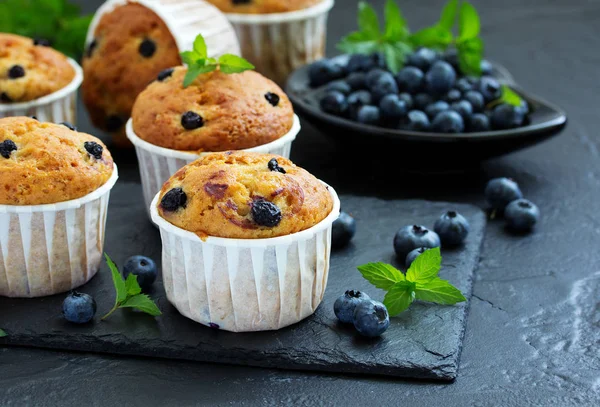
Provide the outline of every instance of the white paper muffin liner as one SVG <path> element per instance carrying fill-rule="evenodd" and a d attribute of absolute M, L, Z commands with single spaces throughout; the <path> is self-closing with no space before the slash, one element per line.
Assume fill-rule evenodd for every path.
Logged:
<path fill-rule="evenodd" d="M 149 213 L 150 204 L 156 193 L 159 192 L 163 185 L 177 170 L 201 157 L 211 153 L 197 153 L 174 150 L 154 145 L 138 137 L 133 130 L 132 118 L 126 124 L 126 132 L 127 136 L 134 146 L 136 151 L 141 178 L 145 203 Z M 274 154 L 289 158 L 293 141 L 294 141 L 301 128 L 299 119 L 295 114 L 293 125 L 290 131 L 286 134 L 273 142 L 244 150 L 245 151 Z"/>
<path fill-rule="evenodd" d="M 323 298 L 327 283 L 330 259 L 332 225 L 339 215 L 340 203 L 334 188 L 328 187 L 334 203 L 331 213 L 317 225 L 303 231 L 289 235 L 265 239 L 234 239 L 209 237 L 204 241 L 194 233 L 178 228 L 161 217 L 157 209 L 159 193 L 155 197 L 151 205 L 152 220 L 159 226 L 162 242 L 162 274 L 167 297 L 182 315 L 202 324 L 234 332 L 274 330 L 296 323 L 313 314 Z"/>
<path fill-rule="evenodd" d="M 68 122 L 76 126 L 76 109 L 77 91 L 83 80 L 83 75 L 82 68 L 73 60 L 69 58 L 69 62 L 75 71 L 75 75 L 72 81 L 65 87 L 51 94 L 32 101 L 17 103 L 12 103 L 0 104 L 0 118 L 8 117 L 27 116 L 35 116 L 39 121 L 57 123 Z"/>
<path fill-rule="evenodd" d="M 52 204 L 26 206 L 0 205 L 0 296 L 31 298 L 56 294 L 68 291 L 87 283 L 96 273 L 100 266 L 103 251 L 105 228 L 110 191 L 118 179 L 118 171 L 115 164 L 111 178 L 102 186 L 88 195 L 78 199 Z"/>
<path fill-rule="evenodd" d="M 248 14 L 226 13 L 227 17 L 236 30 L 240 43 L 243 57 L 252 62 L 256 67 L 257 71 L 280 85 L 284 85 L 287 78 L 291 72 L 304 65 L 323 58 L 325 54 L 328 13 L 334 5 L 334 0 L 325 0 L 320 3 L 306 9 L 284 13 L 262 14 Z"/>
<path fill-rule="evenodd" d="M 96 29 L 103 15 L 112 11 L 117 7 L 129 3 L 139 3 L 156 13 L 165 23 L 175 40 L 180 52 L 193 49 L 193 42 L 198 34 L 202 34 L 207 44 L 209 56 L 213 57 L 228 53 L 240 54 L 239 43 L 234 30 L 224 15 L 214 6 L 202 0 L 107 0 L 96 12 L 87 33 L 87 45 L 93 40 Z"/>

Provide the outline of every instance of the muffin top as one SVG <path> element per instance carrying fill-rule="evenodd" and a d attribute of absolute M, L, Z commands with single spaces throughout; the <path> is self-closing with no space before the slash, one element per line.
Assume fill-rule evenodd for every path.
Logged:
<path fill-rule="evenodd" d="M 103 15 L 94 31 L 94 39 L 89 43 L 83 60 L 84 80 L 82 87 L 83 98 L 95 126 L 110 132 L 124 132 L 124 125 L 128 119 L 136 97 L 163 69 L 181 64 L 181 60 L 176 42 L 164 21 L 149 8 L 137 3 L 127 3 Z"/>
<path fill-rule="evenodd" d="M 67 86 L 75 76 L 75 71 L 65 55 L 47 46 L 45 41 L 35 41 L 29 38 L 10 34 L 0 33 L 0 103 L 22 102 L 31 101 L 53 93 Z"/>
<path fill-rule="evenodd" d="M 280 13 L 301 10 L 315 5 L 322 2 L 324 0 L 208 0 L 208 2 L 213 4 L 223 12 L 232 13 L 262 14 L 273 13 Z"/>
<path fill-rule="evenodd" d="M 9 205 L 35 205 L 61 202 L 83 197 L 106 183 L 113 173 L 113 161 L 110 153 L 99 139 L 87 134 L 78 132 L 68 124 L 60 124 L 42 123 L 32 118 L 20 117 L 0 118 L 0 188 L 3 192 L 0 196 L 0 204 Z"/>
<path fill-rule="evenodd" d="M 183 88 L 183 79 L 188 70 L 182 66 L 161 73 L 158 80 L 147 87 L 138 97 L 132 111 L 133 129 L 137 136 L 150 143 L 170 149 L 199 152 L 214 152 L 245 149 L 269 143 L 288 133 L 292 127 L 294 114 L 291 103 L 279 86 L 254 71 L 247 71 L 236 74 L 224 74 L 219 70 L 201 75 L 187 88 Z"/>
<path fill-rule="evenodd" d="M 327 187 L 305 170 L 293 164 L 290 160 L 274 155 L 238 151 L 209 154 L 182 168 L 165 183 L 160 193 L 158 207 L 159 215 L 179 228 L 195 233 L 204 239 L 208 236 L 245 239 L 268 238 L 292 234 L 312 227 L 327 217 L 333 209 L 333 201 Z"/>

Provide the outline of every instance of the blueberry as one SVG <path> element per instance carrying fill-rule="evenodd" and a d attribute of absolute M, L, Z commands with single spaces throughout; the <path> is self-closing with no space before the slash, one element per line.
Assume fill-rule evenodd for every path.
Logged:
<path fill-rule="evenodd" d="M 412 109 L 413 105 L 413 100 L 412 96 L 409 93 L 403 92 L 398 95 L 399 99 L 405 102 L 407 106 L 407 109 Z"/>
<path fill-rule="evenodd" d="M 182 115 L 181 121 L 181 125 L 187 130 L 192 130 L 203 127 L 204 121 L 202 117 L 198 114 L 192 111 L 188 111 Z"/>
<path fill-rule="evenodd" d="M 267 92 L 264 96 L 268 103 L 272 105 L 274 107 L 278 106 L 278 105 L 280 101 L 280 96 L 276 94 L 271 92 Z"/>
<path fill-rule="evenodd" d="M 488 103 L 499 98 L 501 95 L 501 87 L 499 83 L 495 78 L 488 76 L 484 76 L 479 79 L 478 89 L 484 98 L 485 103 Z"/>
<path fill-rule="evenodd" d="M 448 103 L 452 103 L 460 100 L 462 95 L 460 91 L 457 89 L 452 89 L 446 93 L 442 98 L 442 99 Z"/>
<path fill-rule="evenodd" d="M 280 209 L 274 204 L 268 201 L 261 199 L 259 199 L 253 202 L 251 212 L 252 217 L 255 223 L 261 226 L 270 227 L 275 227 L 280 223 L 282 219 L 282 215 Z"/>
<path fill-rule="evenodd" d="M 494 108 L 491 118 L 491 124 L 494 129 L 509 129 L 518 127 L 522 125 L 524 121 L 524 115 L 522 109 L 509 104 L 500 104 Z"/>
<path fill-rule="evenodd" d="M 24 68 L 20 65 L 14 65 L 9 69 L 8 73 L 8 77 L 11 79 L 17 79 L 25 76 L 26 73 Z"/>
<path fill-rule="evenodd" d="M 424 75 L 422 70 L 414 66 L 408 66 L 399 71 L 396 76 L 396 80 L 400 91 L 404 91 L 408 92 L 412 94 L 416 93 L 423 88 L 424 80 Z"/>
<path fill-rule="evenodd" d="M 341 212 L 338 218 L 334 222 L 332 228 L 332 236 L 331 238 L 333 247 L 338 248 L 346 246 L 354 236 L 356 232 L 356 222 L 352 216 L 345 212 Z"/>
<path fill-rule="evenodd" d="M 75 126 L 68 122 L 61 122 L 60 125 L 62 125 L 66 127 L 70 130 L 73 131 L 77 131 L 77 128 Z"/>
<path fill-rule="evenodd" d="M 373 61 L 370 55 L 360 54 L 354 54 L 350 56 L 346 68 L 348 72 L 352 73 L 360 71 L 365 71 L 369 69 L 373 66 Z"/>
<path fill-rule="evenodd" d="M 62 314 L 65 319 L 71 323 L 82 324 L 90 322 L 93 318 L 96 312 L 96 303 L 92 296 L 86 294 L 73 291 L 64 299 L 62 306 Z"/>
<path fill-rule="evenodd" d="M 471 132 L 484 132 L 490 130 L 490 125 L 488 117 L 484 114 L 480 113 L 474 113 L 467 121 L 467 130 Z"/>
<path fill-rule="evenodd" d="M 106 122 L 106 130 L 110 132 L 114 132 L 119 130 L 124 124 L 124 119 L 117 115 L 111 115 L 107 117 Z"/>
<path fill-rule="evenodd" d="M 1 92 L 0 95 L 0 102 L 5 103 L 10 103 L 12 102 L 12 98 L 5 92 Z"/>
<path fill-rule="evenodd" d="M 511 202 L 506 208 L 504 214 L 507 226 L 512 230 L 522 232 L 530 231 L 538 221 L 540 217 L 540 211 L 536 205 L 530 201 L 525 199 L 519 199 Z"/>
<path fill-rule="evenodd" d="M 384 76 L 384 75 L 388 74 L 392 75 L 390 73 L 380 68 L 374 68 L 367 72 L 366 76 L 365 77 L 365 81 L 367 88 L 371 88 L 379 81 L 380 77 Z"/>
<path fill-rule="evenodd" d="M 488 203 L 493 209 L 504 210 L 509 203 L 515 200 L 521 199 L 523 196 L 518 184 L 512 180 L 507 178 L 496 178 L 489 181 L 486 186 L 484 194 Z"/>
<path fill-rule="evenodd" d="M 94 51 L 97 47 L 98 43 L 96 39 L 93 39 L 89 44 L 87 47 L 86 53 L 86 57 L 89 58 L 91 58 L 94 52 Z"/>
<path fill-rule="evenodd" d="M 4 141 L 0 143 L 0 154 L 3 158 L 8 159 L 10 156 L 12 152 L 17 150 L 17 147 L 13 140 L 5 140 Z"/>
<path fill-rule="evenodd" d="M 474 113 L 475 112 L 482 112 L 484 109 L 485 102 L 483 96 L 480 92 L 472 90 L 467 92 L 463 95 L 463 99 L 467 101 L 471 104 Z"/>
<path fill-rule="evenodd" d="M 365 293 L 361 292 L 357 290 L 348 290 L 341 296 L 337 298 L 334 304 L 334 312 L 337 318 L 343 323 L 353 323 L 354 319 L 354 313 L 357 306 L 361 303 L 370 300 L 370 297 Z"/>
<path fill-rule="evenodd" d="M 430 122 L 427 116 L 423 111 L 417 110 L 411 110 L 408 114 L 406 119 L 399 127 L 405 130 L 416 131 L 428 131 L 430 128 Z"/>
<path fill-rule="evenodd" d="M 33 41 L 34 46 L 40 46 L 49 47 L 51 46 L 51 42 L 49 40 L 42 38 L 35 38 Z"/>
<path fill-rule="evenodd" d="M 331 82 L 326 86 L 325 91 L 329 92 L 332 91 L 336 91 L 346 95 L 350 94 L 352 90 L 351 87 L 346 81 L 342 80 L 336 80 Z"/>
<path fill-rule="evenodd" d="M 466 120 L 472 115 L 473 111 L 472 105 L 467 101 L 465 100 L 461 100 L 451 104 L 450 109 L 460 114 L 464 121 L 465 120 Z M 463 128 L 464 130 L 464 125 Z"/>
<path fill-rule="evenodd" d="M 435 232 L 430 230 L 423 226 L 414 225 L 410 225 L 399 229 L 394 238 L 394 249 L 399 259 L 406 259 L 407 254 L 419 247 L 431 248 L 440 247 L 441 244 L 439 236 Z"/>
<path fill-rule="evenodd" d="M 465 93 L 472 90 L 473 89 L 473 85 L 469 79 L 464 77 L 457 80 L 455 85 L 456 89 L 463 93 Z"/>
<path fill-rule="evenodd" d="M 371 91 L 373 99 L 377 102 L 385 96 L 389 94 L 398 94 L 398 86 L 393 76 L 390 72 L 384 72 L 383 74 L 379 75 L 369 87 Z M 369 81 L 367 77 L 367 83 L 369 86 Z"/>
<path fill-rule="evenodd" d="M 271 158 L 273 159 L 270 159 L 267 166 L 270 171 L 279 172 L 283 174 L 286 174 L 286 170 L 284 168 L 280 167 L 276 158 Z"/>
<path fill-rule="evenodd" d="M 356 308 L 354 314 L 354 326 L 361 335 L 369 337 L 377 337 L 384 333 L 388 328 L 390 324 L 389 315 L 385 305 L 377 301 L 370 300 L 360 303 Z"/>
<path fill-rule="evenodd" d="M 434 101 L 433 97 L 426 93 L 417 93 L 413 98 L 413 104 L 412 108 L 416 110 L 423 110 L 430 104 L 434 102 Z"/>
<path fill-rule="evenodd" d="M 366 74 L 363 72 L 353 72 L 346 78 L 346 82 L 350 87 L 353 91 L 364 89 L 366 88 Z"/>
<path fill-rule="evenodd" d="M 460 114 L 452 110 L 448 110 L 440 113 L 433 119 L 432 123 L 432 127 L 434 131 L 444 133 L 460 133 L 464 131 L 464 121 Z"/>
<path fill-rule="evenodd" d="M 151 259 L 147 257 L 139 255 L 135 255 L 127 259 L 123 267 L 123 275 L 126 279 L 130 273 L 137 277 L 137 281 L 143 292 L 148 292 L 157 278 L 158 270 L 155 262 Z"/>
<path fill-rule="evenodd" d="M 440 100 L 427 106 L 425 109 L 425 112 L 429 118 L 430 119 L 434 119 L 440 112 L 448 110 L 450 107 L 448 103 Z"/>
<path fill-rule="evenodd" d="M 371 125 L 378 125 L 380 121 L 381 114 L 380 113 L 380 109 L 376 106 L 366 105 L 359 108 L 357 114 L 357 120 L 359 123 Z"/>
<path fill-rule="evenodd" d="M 148 58 L 152 57 L 156 51 L 156 44 L 153 40 L 146 38 L 141 42 L 139 46 L 138 51 L 143 57 Z"/>
<path fill-rule="evenodd" d="M 163 210 L 173 212 L 177 210 L 182 207 L 185 208 L 187 201 L 187 196 L 185 192 L 180 188 L 173 188 L 166 193 L 161 200 L 160 204 Z"/>
<path fill-rule="evenodd" d="M 375 52 L 377 53 L 374 53 L 370 56 L 371 60 L 372 67 L 376 68 L 380 68 L 386 70 L 388 69 L 386 61 L 384 54 L 380 52 Z"/>
<path fill-rule="evenodd" d="M 445 61 L 436 61 L 425 75 L 425 80 L 428 91 L 434 94 L 443 94 L 449 91 L 454 86 L 456 78 L 456 73 L 453 67 Z"/>
<path fill-rule="evenodd" d="M 173 72 L 174 72 L 174 68 L 167 68 L 160 72 L 157 77 L 157 80 L 161 82 L 172 76 Z"/>
<path fill-rule="evenodd" d="M 313 87 L 317 87 L 325 84 L 333 80 L 338 79 L 343 76 L 343 68 L 332 61 L 328 59 L 324 59 L 314 63 L 310 65 L 308 74 L 309 78 L 310 85 Z"/>
<path fill-rule="evenodd" d="M 396 121 L 400 119 L 407 114 L 408 110 L 407 106 L 405 101 L 399 99 L 398 95 L 394 94 L 390 94 L 381 99 L 379 105 L 382 117 L 389 120 Z"/>
<path fill-rule="evenodd" d="M 333 90 L 327 93 L 320 101 L 320 107 L 324 112 L 336 115 L 342 115 L 348 110 L 348 105 L 346 97 L 341 92 Z"/>
<path fill-rule="evenodd" d="M 437 60 L 438 56 L 436 52 L 430 49 L 426 48 L 422 48 L 409 55 L 407 61 L 407 65 L 416 67 L 423 71 L 427 71 L 436 60 Z"/>
<path fill-rule="evenodd" d="M 406 269 L 408 270 L 416 258 L 427 250 L 427 248 L 421 247 L 416 249 L 415 249 L 408 253 L 406 257 L 405 264 Z"/>
<path fill-rule="evenodd" d="M 491 75 L 492 73 L 493 68 L 491 63 L 487 60 L 483 59 L 480 64 L 481 70 L 482 75 Z"/>
<path fill-rule="evenodd" d="M 457 51 L 454 49 L 450 49 L 452 50 L 449 50 L 443 54 L 442 59 L 449 64 L 457 71 L 459 70 L 459 61 Z"/>
<path fill-rule="evenodd" d="M 103 149 L 103 147 L 99 144 L 95 142 L 91 141 L 88 141 L 84 142 L 84 147 L 87 152 L 93 157 L 96 159 L 102 159 Z"/>
<path fill-rule="evenodd" d="M 372 104 L 372 96 L 368 91 L 364 90 L 360 90 L 352 93 L 348 96 L 347 100 L 349 109 L 350 117 L 356 119 L 359 109 L 363 106 Z"/>
<path fill-rule="evenodd" d="M 462 244 L 466 238 L 470 230 L 470 226 L 468 221 L 462 215 L 455 211 L 448 211 L 441 216 L 434 224 L 434 230 L 439 236 L 442 244 L 450 246 L 456 246 Z"/>
<path fill-rule="evenodd" d="M 522 100 L 521 105 L 515 108 L 521 111 L 523 115 L 527 115 L 530 111 L 530 108 L 528 103 L 526 100 Z"/>

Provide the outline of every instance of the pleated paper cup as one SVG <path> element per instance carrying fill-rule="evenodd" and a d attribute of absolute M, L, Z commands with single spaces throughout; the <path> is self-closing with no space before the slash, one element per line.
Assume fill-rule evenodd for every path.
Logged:
<path fill-rule="evenodd" d="M 227 17 L 236 30 L 242 50 L 242 55 L 256 66 L 256 70 L 265 76 L 283 86 L 291 72 L 304 65 L 323 58 L 325 54 L 328 14 L 334 4 L 334 0 L 325 0 L 320 3 L 306 9 L 291 12 L 266 14 L 250 14 L 226 13 Z"/>
<path fill-rule="evenodd" d="M 73 60 L 69 58 L 69 62 L 75 71 L 75 75 L 72 81 L 65 87 L 49 95 L 28 102 L 0 104 L 0 118 L 8 117 L 29 116 L 34 116 L 39 120 L 43 122 L 50 122 L 55 123 L 68 122 L 75 125 L 77 120 L 76 113 L 76 109 L 77 91 L 83 80 L 83 75 L 82 68 Z"/>
<path fill-rule="evenodd" d="M 53 204 L 25 206 L 0 205 L 0 296 L 30 298 L 58 294 L 78 287 L 88 282 L 96 273 L 100 266 L 103 251 L 105 228 L 110 191 L 118 179 L 118 171 L 115 165 L 110 179 L 102 187 L 79 199 Z"/>
<path fill-rule="evenodd" d="M 323 299 L 328 278 L 330 260 L 332 223 L 339 217 L 340 203 L 334 188 L 328 187 L 334 203 L 332 211 L 324 220 L 309 229 L 289 235 L 265 239 L 234 239 L 210 237 L 203 240 L 195 234 L 177 227 L 162 218 L 157 211 L 159 193 L 155 197 L 151 205 L 152 219 L 160 228 L 162 243 L 162 274 L 167 297 L 181 314 L 201 324 L 234 332 L 276 330 L 298 322 L 313 314 Z"/>
<path fill-rule="evenodd" d="M 159 192 L 165 182 L 178 170 L 184 166 L 210 153 L 211 152 L 198 153 L 174 150 L 157 146 L 146 141 L 137 136 L 133 129 L 133 123 L 131 118 L 126 125 L 126 132 L 127 136 L 134 146 L 136 151 L 146 207 L 150 209 L 150 205 L 156 193 Z M 301 128 L 299 119 L 295 114 L 292 128 L 288 133 L 273 142 L 244 150 L 245 151 L 274 154 L 289 158 L 293 141 L 294 141 Z"/>

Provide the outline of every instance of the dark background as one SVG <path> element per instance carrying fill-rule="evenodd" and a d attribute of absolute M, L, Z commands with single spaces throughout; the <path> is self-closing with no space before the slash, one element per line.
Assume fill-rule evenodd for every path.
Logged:
<path fill-rule="evenodd" d="M 427 176 L 401 170 L 393 163 L 379 167 L 373 165 L 377 157 L 362 157 L 360 152 L 343 152 L 307 124 L 294 146 L 293 159 L 342 192 L 398 198 L 446 199 L 484 205 L 481 192 L 486 180 L 495 176 L 510 176 L 519 182 L 526 196 L 538 204 L 544 217 L 535 233 L 524 238 L 507 235 L 500 221 L 490 221 L 476 278 L 458 379 L 452 385 L 336 375 L 313 374 L 174 361 L 128 358 L 0 347 L 0 405 L 165 405 L 230 404 L 359 405 L 466 406 L 600 405 L 600 255 L 598 251 L 600 183 L 598 120 L 598 94 L 600 86 L 600 2 L 588 0 L 473 1 L 481 16 L 487 56 L 505 65 L 524 88 L 566 108 L 570 122 L 562 135 L 538 146 L 488 162 L 467 172 Z M 355 27 L 356 0 L 338 0 L 330 18 L 328 54 L 335 55 L 335 41 Z M 444 1 L 404 0 L 399 4 L 413 29 L 435 22 Z M 120 167 L 136 166 L 132 154 L 116 154 Z M 81 109 L 80 129 L 94 133 Z M 78 0 L 90 12 L 101 2 Z M 426 150 L 422 155 L 423 168 L 429 164 Z M 397 151 L 397 163 L 403 162 L 402 151 Z M 370 1 L 381 8 L 384 0 Z"/>

